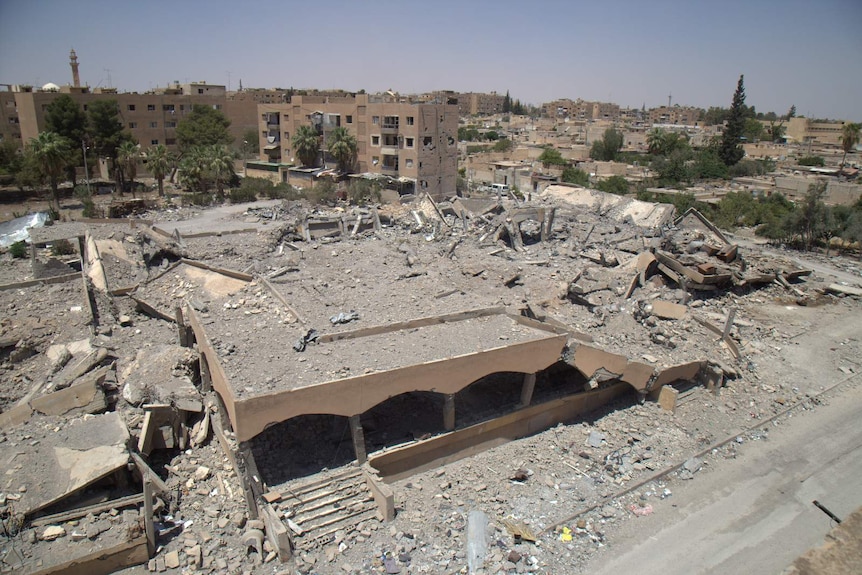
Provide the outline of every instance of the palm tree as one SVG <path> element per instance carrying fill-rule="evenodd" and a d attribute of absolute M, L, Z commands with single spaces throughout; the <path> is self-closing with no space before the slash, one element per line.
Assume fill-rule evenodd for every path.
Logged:
<path fill-rule="evenodd" d="M 208 160 L 202 147 L 193 147 L 184 156 L 179 165 L 179 182 L 185 187 L 191 190 L 202 192 L 206 192 L 208 188 L 207 181 L 207 166 Z"/>
<path fill-rule="evenodd" d="M 862 129 L 862 125 L 848 122 L 844 124 L 842 131 L 841 143 L 844 154 L 842 160 L 841 167 L 845 167 L 846 156 L 855 146 L 860 140 L 860 129 Z"/>
<path fill-rule="evenodd" d="M 303 166 L 315 166 L 319 153 L 319 136 L 315 128 L 311 126 L 300 126 L 292 139 L 292 145 L 298 158 Z"/>
<path fill-rule="evenodd" d="M 137 174 L 137 167 L 141 157 L 140 145 L 130 140 L 126 140 L 118 149 L 118 162 L 120 168 L 128 179 L 131 188 L 133 199 L 135 196 L 135 178 Z"/>
<path fill-rule="evenodd" d="M 327 147 L 329 153 L 337 160 L 339 172 L 349 172 L 353 167 L 357 156 L 358 146 L 356 138 L 344 127 L 337 127 L 331 132 L 329 142 Z"/>
<path fill-rule="evenodd" d="M 216 144 L 206 148 L 205 152 L 207 160 L 207 170 L 212 176 L 215 182 L 219 198 L 223 198 L 224 194 L 224 183 L 230 180 L 234 173 L 234 163 L 235 153 L 226 146 Z"/>
<path fill-rule="evenodd" d="M 660 128 L 654 128 L 647 133 L 647 142 L 649 153 L 657 155 L 661 154 L 665 146 L 665 132 Z"/>
<path fill-rule="evenodd" d="M 56 210 L 60 209 L 60 200 L 58 187 L 68 162 L 71 148 L 67 139 L 54 132 L 41 132 L 37 137 L 30 140 L 27 147 L 27 151 L 35 161 L 35 163 L 42 178 L 49 181 L 52 192 L 52 197 Z"/>
<path fill-rule="evenodd" d="M 159 144 L 148 148 L 146 152 L 146 163 L 152 175 L 158 182 L 158 193 L 160 197 L 164 197 L 164 180 L 166 176 L 174 166 L 175 160 L 173 156 L 164 145 Z"/>

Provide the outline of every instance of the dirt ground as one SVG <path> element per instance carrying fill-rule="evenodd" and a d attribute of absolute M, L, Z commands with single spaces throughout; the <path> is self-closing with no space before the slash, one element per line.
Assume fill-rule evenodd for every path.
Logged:
<path fill-rule="evenodd" d="M 271 547 L 250 554 L 242 539 L 248 528 L 240 484 L 225 453 L 213 438 L 201 445 L 155 451 L 149 463 L 173 492 L 161 517 L 159 545 L 152 563 L 125 572 L 170 571 L 164 561 L 175 551 L 186 570 L 210 573 L 467 573 L 469 540 L 476 540 L 467 518 L 473 510 L 483 512 L 490 526 L 482 538 L 480 573 L 579 573 L 636 531 L 640 514 L 658 514 L 680 485 L 714 472 L 744 451 L 758 451 L 798 413 L 821 409 L 820 393 L 855 376 L 862 367 L 862 309 L 858 298 L 828 292 L 827 286 L 837 281 L 862 283 L 859 259 L 741 247 L 748 269 L 810 267 L 815 273 L 785 286 L 770 282 L 688 294 L 658 273 L 626 297 L 638 254 L 655 237 L 623 223 L 613 223 L 557 203 L 558 211 L 551 239 L 542 243 L 526 224 L 523 250 L 505 241 L 480 241 L 492 228 L 489 217 L 461 230 L 457 217 L 444 224 L 418 226 L 407 207 L 381 209 L 383 228 L 345 237 L 304 241 L 290 222 L 297 208 L 286 206 L 278 220 L 253 233 L 158 241 L 131 227 L 94 225 L 90 231 L 102 254 L 109 289 L 141 283 L 136 293 L 169 310 L 183 302 L 197 309 L 217 336 L 214 345 L 240 384 L 274 386 L 278 375 L 266 372 L 271 362 L 297 356 L 289 347 L 303 331 L 260 285 L 266 276 L 306 322 L 326 333 L 493 305 L 522 311 L 526 306 L 593 338 L 596 346 L 657 367 L 706 359 L 722 371 L 726 384 L 716 395 L 699 386 L 680 383 L 676 411 L 670 412 L 631 393 L 587 416 L 393 483 L 397 512 L 394 522 L 365 521 L 336 532 L 326 544 L 300 551 L 292 565 L 280 565 Z M 177 326 L 141 310 L 128 295 L 95 296 L 98 324 L 92 334 L 86 320 L 85 292 L 80 281 L 0 290 L 0 339 L 8 342 L 0 364 L 0 409 L 7 410 L 33 389 L 44 390 L 64 374 L 47 354 L 48 347 L 87 339 L 107 352 L 109 409 L 119 411 L 135 441 L 142 428 L 144 408 L 123 398 L 124 376 L 144 352 L 177 343 Z M 350 435 L 319 421 L 307 426 L 311 436 L 330 426 L 320 443 L 274 452 L 272 445 L 289 442 L 288 428 L 275 428 L 255 440 L 261 474 L 289 487 L 310 479 L 305 474 L 351 464 Z M 364 416 L 370 446 L 392 446 L 398 440 L 416 441 L 443 431 L 434 425 L 436 399 L 402 396 Z M 476 383 L 459 404 L 458 427 L 513 409 L 521 381 L 501 376 Z M 181 253 L 194 260 L 254 275 L 250 284 L 208 289 L 201 273 L 168 270 Z M 106 513 L 81 520 L 96 537 L 64 537 L 53 542 L 77 548 L 116 532 L 135 517 Z M 354 350 L 327 363 L 332 376 L 344 375 L 375 360 L 374 350 Z M 0 284 L 32 279 L 31 263 L 1 255 Z M 41 557 L 36 529 L 26 529 L 6 542 L 31 559 Z M 736 315 L 728 335 L 742 353 L 740 359 L 694 316 L 722 327 L 731 311 Z M 155 220 L 193 222 L 201 210 L 172 207 L 142 215 Z M 685 305 L 686 315 L 679 319 L 658 318 L 649 311 L 657 299 Z M 555 377 L 568 377 L 565 386 L 585 386 L 588 379 L 570 370 L 541 376 L 537 388 L 552 390 Z M 274 453 L 313 461 L 302 474 L 284 476 Z M 0 441 L 24 445 L 35 436 L 24 426 L 0 430 Z M 684 258 L 691 239 L 671 230 L 661 237 Z M 618 266 L 599 263 L 583 254 L 595 248 L 619 258 Z M 333 327 L 329 317 L 354 309 L 360 320 Z M 252 205 L 235 216 L 237 220 L 266 221 Z M 235 361 L 249 341 L 256 349 L 254 362 Z M 279 336 L 255 327 L 262 321 L 278 323 Z M 384 352 L 410 354 L 394 340 Z M 476 344 L 467 332 L 459 348 L 466 350 Z M 36 205 L 4 206 L 3 214 Z M 611 246 L 642 243 L 631 252 Z M 50 425 L 38 415 L 26 425 Z M 70 201 L 63 212 L 76 218 Z M 482 402 L 496 407 L 482 413 Z"/>

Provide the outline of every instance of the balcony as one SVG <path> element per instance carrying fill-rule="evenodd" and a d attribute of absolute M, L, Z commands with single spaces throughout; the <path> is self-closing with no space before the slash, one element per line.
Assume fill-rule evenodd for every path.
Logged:
<path fill-rule="evenodd" d="M 385 145 L 380 148 L 381 155 L 386 156 L 395 157 L 396 161 L 399 153 L 399 148 L 392 146 L 385 146 Z"/>

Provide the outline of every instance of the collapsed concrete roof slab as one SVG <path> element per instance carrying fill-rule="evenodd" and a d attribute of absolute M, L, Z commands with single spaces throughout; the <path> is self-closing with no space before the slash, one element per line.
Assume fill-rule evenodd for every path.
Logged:
<path fill-rule="evenodd" d="M 117 412 L 111 412 L 102 415 L 84 418 L 68 423 L 58 420 L 56 427 L 51 426 L 46 430 L 44 426 L 37 428 L 32 422 L 21 430 L 31 437 L 25 450 L 19 442 L 7 441 L 0 444 L 0 460 L 4 461 L 7 469 L 0 491 L 21 493 L 15 510 L 27 516 L 60 501 L 128 464 L 127 444 L 130 434 Z"/>
<path fill-rule="evenodd" d="M 503 308 L 489 308 L 427 318 L 322 336 L 317 345 L 311 345 L 301 354 L 289 350 L 273 357 L 263 346 L 241 338 L 231 341 L 230 353 L 218 352 L 212 343 L 213 337 L 222 342 L 234 328 L 225 322 L 204 323 L 194 310 L 189 310 L 189 316 L 201 351 L 212 374 L 213 385 L 222 398 L 239 441 L 249 440 L 270 425 L 304 414 L 358 415 L 391 397 L 411 391 L 428 391 L 452 395 L 485 376 L 498 372 L 536 373 L 558 361 L 567 339 L 564 330 L 530 319 L 505 313 Z M 267 338 L 288 339 L 284 327 L 274 323 L 270 328 L 259 326 L 258 335 Z M 346 362 L 342 358 L 351 358 L 351 365 L 332 369 Z"/>
<path fill-rule="evenodd" d="M 622 222 L 629 220 L 637 226 L 648 228 L 658 228 L 671 222 L 675 209 L 673 205 L 647 202 L 594 190 L 560 185 L 549 185 L 540 195 L 544 197 L 551 197 L 585 210 L 599 212 L 605 217 Z"/>

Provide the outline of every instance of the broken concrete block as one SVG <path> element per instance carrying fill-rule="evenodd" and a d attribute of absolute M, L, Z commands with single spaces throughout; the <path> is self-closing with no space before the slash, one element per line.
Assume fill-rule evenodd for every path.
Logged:
<path fill-rule="evenodd" d="M 687 308 L 685 306 L 678 304 L 661 300 L 655 300 L 651 303 L 652 309 L 651 314 L 663 319 L 681 319 L 685 316 Z"/>
<path fill-rule="evenodd" d="M 55 344 L 48 348 L 45 353 L 51 365 L 52 374 L 63 368 L 72 358 L 72 354 L 65 344 Z"/>
<path fill-rule="evenodd" d="M 594 448 L 598 448 L 601 447 L 602 443 L 606 438 L 605 434 L 595 431 L 591 431 L 587 439 L 587 445 Z"/>
<path fill-rule="evenodd" d="M 71 386 L 34 399 L 30 403 L 33 410 L 44 415 L 63 415 L 73 412 L 96 414 L 107 410 L 107 400 L 101 385 L 109 368 L 105 367 L 84 376 Z"/>
<path fill-rule="evenodd" d="M 70 361 L 57 376 L 54 381 L 54 390 L 63 389 L 70 386 L 76 380 L 100 364 L 108 358 L 108 351 L 103 348 L 99 348 L 92 351 L 78 361 Z"/>
<path fill-rule="evenodd" d="M 204 408 L 199 393 L 189 377 L 193 369 L 193 365 L 198 359 L 198 354 L 191 349 L 178 346 L 153 346 L 139 351 L 134 361 L 124 369 L 120 379 L 123 384 L 122 396 L 130 405 L 140 405 L 144 403 L 155 403 L 172 405 L 185 411 L 200 412 Z"/>
<path fill-rule="evenodd" d="M 40 536 L 40 539 L 46 541 L 52 541 L 58 538 L 66 535 L 66 530 L 61 526 L 56 525 L 52 525 L 47 527 Z"/>
<path fill-rule="evenodd" d="M 675 412 L 676 404 L 679 391 L 673 387 L 667 386 L 662 386 L 659 391 L 657 399 L 659 406 L 666 411 Z"/>
<path fill-rule="evenodd" d="M 180 567 L 180 563 L 178 551 L 174 550 L 166 554 L 164 558 L 166 568 L 173 569 Z"/>

